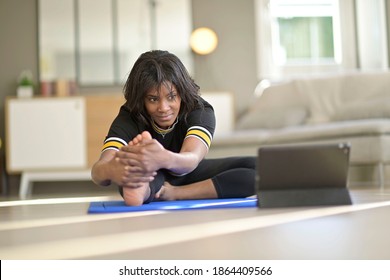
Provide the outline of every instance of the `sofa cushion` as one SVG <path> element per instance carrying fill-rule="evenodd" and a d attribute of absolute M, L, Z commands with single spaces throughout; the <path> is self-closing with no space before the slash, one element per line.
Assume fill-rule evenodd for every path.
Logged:
<path fill-rule="evenodd" d="M 379 97 L 381 95 L 387 94 L 390 87 L 390 72 L 387 71 L 383 72 L 353 73 L 340 75 L 324 76 L 317 78 L 308 78 L 296 80 L 296 85 L 302 96 L 306 100 L 310 114 L 307 123 L 312 124 L 328 122 L 334 119 L 334 115 L 340 112 L 348 104 Z M 353 117 L 356 119 L 361 117 Z"/>
<path fill-rule="evenodd" d="M 222 135 L 214 139 L 213 143 L 217 145 L 243 145 L 255 142 L 260 143 L 274 144 L 275 143 L 290 143 L 315 140 L 337 139 L 341 138 L 352 137 L 373 136 L 390 135 L 390 119 L 368 119 L 366 120 L 357 120 L 334 122 L 319 124 L 305 125 L 285 128 L 277 130 L 261 130 L 261 129 L 237 131 Z"/>
<path fill-rule="evenodd" d="M 299 107 L 290 107 L 284 108 L 267 108 L 259 110 L 254 110 L 249 112 L 240 119 L 237 125 L 237 129 L 241 130 L 252 129 L 274 129 L 281 128 L 289 126 L 295 126 L 301 124 L 305 121 L 307 114 L 307 110 L 303 108 Z"/>
<path fill-rule="evenodd" d="M 366 99 L 351 103 L 344 106 L 337 111 L 331 118 L 332 121 L 341 121 L 352 120 L 365 119 L 386 118 L 390 118 L 390 95 L 384 97 L 380 96 L 375 98 L 366 100 Z"/>
<path fill-rule="evenodd" d="M 266 88 L 261 96 L 257 98 L 253 104 L 243 116 L 238 120 L 236 128 L 240 130 L 255 129 L 276 129 L 291 126 L 299 125 L 305 122 L 308 112 L 304 101 L 296 90 L 294 82 L 289 82 L 287 83 L 281 84 Z"/>
<path fill-rule="evenodd" d="M 305 141 L 323 139 L 330 139 L 350 137 L 359 137 L 368 135 L 375 136 L 388 134 L 390 135 L 390 119 L 368 119 L 366 120 L 357 120 L 334 122 L 319 124 L 305 125 L 294 127 L 289 127 L 275 131 L 268 139 L 268 143 L 292 143 L 301 141 Z"/>
<path fill-rule="evenodd" d="M 330 116 L 334 114 L 341 105 L 340 92 L 342 86 L 343 78 L 339 76 L 330 76 L 332 77 L 310 78 L 296 80 L 297 89 L 299 90 L 302 96 L 306 101 L 308 105 L 310 115 L 307 120 L 307 123 L 313 124 L 318 123 L 324 123 L 330 121 Z"/>
<path fill-rule="evenodd" d="M 365 72 L 350 74 L 343 76 L 344 82 L 343 80 L 342 91 L 340 92 L 342 104 L 346 104 L 362 100 L 379 97 L 381 95 L 385 94 L 389 95 L 390 83 L 390 71 L 373 71 L 371 72 Z"/>

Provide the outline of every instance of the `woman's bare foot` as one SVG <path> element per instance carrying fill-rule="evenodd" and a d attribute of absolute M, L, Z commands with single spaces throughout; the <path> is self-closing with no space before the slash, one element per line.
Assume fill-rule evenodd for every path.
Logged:
<path fill-rule="evenodd" d="M 137 135 L 134 139 L 129 142 L 129 145 L 137 145 L 142 144 L 142 141 L 145 140 L 151 140 L 152 138 L 151 134 L 147 131 L 143 131 L 142 133 Z"/>
<path fill-rule="evenodd" d="M 129 206 L 139 206 L 143 204 L 149 197 L 150 196 L 150 192 L 149 183 L 143 183 L 138 187 L 123 187 L 123 197 L 126 205 Z"/>
<path fill-rule="evenodd" d="M 180 186 L 174 186 L 167 182 L 164 182 L 164 184 L 160 190 L 155 196 L 156 199 L 165 200 L 175 200 L 198 199 L 209 199 L 218 198 L 217 192 L 211 179 L 206 179 L 206 180 L 186 185 Z"/>
<path fill-rule="evenodd" d="M 165 200 L 169 201 L 178 199 L 175 196 L 175 192 L 178 187 L 173 186 L 167 182 L 164 182 L 164 184 L 159 191 L 155 194 L 155 198 L 161 200 Z"/>
<path fill-rule="evenodd" d="M 149 199 L 150 193 L 149 183 L 145 182 L 146 183 L 142 183 L 137 187 L 133 187 L 128 186 L 128 187 L 124 186 L 123 189 L 123 197 L 126 204 L 126 205 L 131 206 L 138 206 L 143 204 L 145 200 Z M 143 140 L 148 140 L 152 139 L 152 138 L 149 132 L 145 131 L 140 134 L 136 136 L 133 140 L 129 142 L 129 145 L 141 145 Z"/>

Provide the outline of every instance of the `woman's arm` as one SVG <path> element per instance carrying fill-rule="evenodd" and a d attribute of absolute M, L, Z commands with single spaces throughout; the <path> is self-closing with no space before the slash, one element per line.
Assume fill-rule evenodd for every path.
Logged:
<path fill-rule="evenodd" d="M 150 172 L 162 169 L 166 169 L 178 175 L 184 175 L 194 170 L 207 153 L 208 149 L 201 140 L 195 137 L 187 137 L 184 141 L 179 154 L 166 149 L 155 139 L 145 139 L 138 145 L 132 146 L 130 145 L 122 147 L 118 155 L 124 165 L 126 164 L 139 167 L 146 172 Z"/>
<path fill-rule="evenodd" d="M 92 179 L 95 184 L 103 186 L 107 186 L 111 184 L 113 180 L 114 181 L 115 181 L 114 174 L 113 170 L 117 168 L 115 168 L 116 163 L 114 159 L 116 151 L 112 150 L 106 150 L 101 154 L 100 158 L 93 166 L 91 171 L 91 175 Z"/>
<path fill-rule="evenodd" d="M 208 149 L 200 139 L 193 137 L 187 137 L 184 141 L 181 149 L 179 153 L 170 152 L 170 157 L 166 164 L 165 168 L 178 175 L 183 175 L 188 173 L 194 170 L 198 165 L 200 161 L 204 159 L 204 158 L 208 152 Z"/>

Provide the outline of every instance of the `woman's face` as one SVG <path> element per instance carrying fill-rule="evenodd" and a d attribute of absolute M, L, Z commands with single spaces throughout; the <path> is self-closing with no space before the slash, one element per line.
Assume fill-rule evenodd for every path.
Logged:
<path fill-rule="evenodd" d="M 165 129 L 172 125 L 175 121 L 179 113 L 180 109 L 181 99 L 174 85 L 169 82 L 166 82 L 161 85 L 160 89 L 156 88 L 146 93 L 145 98 L 145 107 L 148 114 L 159 127 Z"/>

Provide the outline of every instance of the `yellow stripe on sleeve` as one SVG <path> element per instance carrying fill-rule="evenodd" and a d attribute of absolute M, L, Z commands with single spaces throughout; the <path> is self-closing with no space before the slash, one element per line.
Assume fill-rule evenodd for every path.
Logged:
<path fill-rule="evenodd" d="M 212 146 L 211 145 L 211 140 L 209 136 L 209 135 L 202 131 L 197 129 L 192 129 L 187 132 L 186 137 L 193 136 L 195 136 L 199 138 L 205 142 L 208 147 Z"/>
<path fill-rule="evenodd" d="M 109 141 L 105 143 L 102 148 L 102 151 L 108 148 L 115 148 L 119 150 L 123 145 L 124 147 L 123 143 L 122 143 L 115 141 Z"/>

